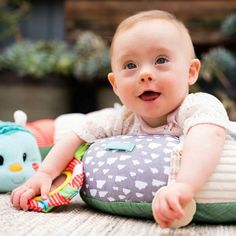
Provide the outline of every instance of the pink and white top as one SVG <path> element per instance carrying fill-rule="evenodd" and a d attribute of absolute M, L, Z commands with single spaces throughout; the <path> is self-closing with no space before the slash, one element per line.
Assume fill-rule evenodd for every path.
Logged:
<path fill-rule="evenodd" d="M 167 116 L 167 124 L 159 127 L 153 128 L 147 125 L 140 116 L 130 111 L 124 106 L 120 109 L 108 108 L 87 114 L 83 120 L 73 130 L 80 138 L 89 143 L 93 142 L 97 139 L 113 136 L 129 134 L 133 135 L 152 134 L 167 134 L 180 137 L 184 137 L 192 126 L 200 124 L 214 124 L 223 127 L 228 130 L 230 129 L 230 122 L 226 111 L 222 103 L 214 96 L 206 93 L 193 93 L 188 95 L 180 106 L 174 111 Z"/>

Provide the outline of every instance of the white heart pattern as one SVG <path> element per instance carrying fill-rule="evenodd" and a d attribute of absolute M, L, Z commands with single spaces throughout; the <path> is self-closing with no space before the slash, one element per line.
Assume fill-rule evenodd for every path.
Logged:
<path fill-rule="evenodd" d="M 104 165 L 105 162 L 101 161 L 99 162 L 98 163 L 99 168 L 100 167 Z"/>
<path fill-rule="evenodd" d="M 148 185 L 146 182 L 140 181 L 135 181 L 135 187 L 140 190 L 145 189 Z"/>
<path fill-rule="evenodd" d="M 108 173 L 109 171 L 109 169 L 103 169 L 103 173 L 104 175 Z"/>
<path fill-rule="evenodd" d="M 124 161 L 129 159 L 133 157 L 129 155 L 121 155 L 120 158 L 121 161 Z"/>
<path fill-rule="evenodd" d="M 150 168 L 150 169 L 153 174 L 156 174 L 160 171 L 156 168 Z"/>
<path fill-rule="evenodd" d="M 167 183 L 170 171 L 170 165 L 171 155 L 173 148 L 178 147 L 179 142 L 178 139 L 164 135 L 139 135 L 137 136 L 126 135 L 122 136 L 115 136 L 95 141 L 83 157 L 84 165 L 84 171 L 86 176 L 82 194 L 103 201 L 118 201 L 141 202 L 151 202 L 155 194 L 160 187 L 167 185 Z M 128 150 L 127 151 L 113 150 L 109 151 L 104 149 L 110 141 L 126 145 L 129 144 L 135 145 L 135 147 L 132 151 Z"/>
<path fill-rule="evenodd" d="M 145 195 L 141 193 L 136 193 L 136 196 L 139 198 L 143 197 Z"/>
<path fill-rule="evenodd" d="M 97 183 L 97 188 L 101 189 L 104 185 L 106 182 L 105 180 L 98 180 L 96 181 Z"/>
<path fill-rule="evenodd" d="M 151 153 L 151 158 L 154 159 L 158 158 L 159 156 L 159 154 Z"/>
<path fill-rule="evenodd" d="M 126 165 L 117 165 L 117 167 L 119 170 L 123 169 Z"/>
<path fill-rule="evenodd" d="M 145 159 L 144 162 L 147 164 L 152 162 L 153 161 L 149 159 Z"/>
<path fill-rule="evenodd" d="M 147 146 L 151 149 L 156 149 L 160 147 L 162 145 L 159 143 L 151 143 Z"/>
<path fill-rule="evenodd" d="M 101 158 L 99 157 L 103 157 L 106 153 L 106 151 L 104 150 L 100 151 L 99 150 L 96 154 L 96 157 Z"/>
<path fill-rule="evenodd" d="M 123 193 L 126 195 L 130 193 L 132 191 L 129 189 L 123 188 Z"/>
<path fill-rule="evenodd" d="M 141 163 L 137 160 L 134 160 L 132 161 L 134 165 L 139 165 Z"/>
<path fill-rule="evenodd" d="M 166 183 L 164 182 L 159 180 L 153 179 L 152 181 L 152 185 L 158 187 L 162 186 Z"/>
<path fill-rule="evenodd" d="M 107 164 L 110 165 L 114 163 L 117 159 L 116 157 L 114 158 L 108 158 L 107 160 Z"/>
<path fill-rule="evenodd" d="M 90 192 L 91 196 L 95 197 L 97 192 L 97 190 L 95 189 L 90 189 Z"/>
<path fill-rule="evenodd" d="M 104 197 L 109 193 L 106 191 L 99 191 L 99 195 L 100 197 Z"/>
<path fill-rule="evenodd" d="M 115 178 L 115 182 L 119 182 L 123 181 L 127 179 L 127 177 L 123 176 L 116 176 Z"/>
<path fill-rule="evenodd" d="M 130 172 L 130 176 L 132 177 L 136 176 L 136 172 Z"/>

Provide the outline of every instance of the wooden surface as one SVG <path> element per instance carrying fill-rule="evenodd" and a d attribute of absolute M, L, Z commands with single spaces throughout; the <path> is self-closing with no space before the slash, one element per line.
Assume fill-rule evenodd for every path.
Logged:
<path fill-rule="evenodd" d="M 121 20 L 139 11 L 154 9 L 159 9 L 168 11 L 175 14 L 179 19 L 183 20 L 186 25 L 189 29 L 192 37 L 195 44 L 200 45 L 211 45 L 213 46 L 221 43 L 225 41 L 219 31 L 220 23 L 224 20 L 226 16 L 233 12 L 236 12 L 236 0 L 230 0 L 226 1 L 220 0 L 203 0 L 199 1 L 195 0 L 188 1 L 186 0 L 180 0 L 176 1 L 172 0 L 130 0 L 128 1 L 120 0 L 67 0 L 65 2 L 66 32 L 66 38 L 70 41 L 74 41 L 77 35 L 80 30 L 92 30 L 100 35 L 107 40 L 110 41 L 116 27 Z"/>

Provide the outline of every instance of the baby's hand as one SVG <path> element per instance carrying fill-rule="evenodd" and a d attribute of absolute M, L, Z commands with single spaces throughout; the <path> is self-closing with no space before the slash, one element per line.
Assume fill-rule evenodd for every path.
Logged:
<path fill-rule="evenodd" d="M 49 193 L 51 186 L 52 182 L 52 178 L 47 174 L 43 172 L 37 171 L 32 177 L 21 186 L 17 187 L 19 188 L 14 189 L 11 195 L 11 201 L 14 207 L 18 209 L 22 209 L 25 211 L 29 210 L 28 209 L 28 201 L 38 194 L 41 194 L 42 198 L 46 199 Z"/>
<path fill-rule="evenodd" d="M 184 208 L 193 198 L 193 192 L 192 188 L 188 184 L 180 183 L 175 183 L 165 187 L 158 192 L 153 200 L 152 205 L 153 215 L 155 220 L 160 226 L 164 228 L 167 227 L 171 227 L 173 223 L 176 220 L 180 220 L 183 216 L 184 218 L 185 211 L 184 213 Z"/>

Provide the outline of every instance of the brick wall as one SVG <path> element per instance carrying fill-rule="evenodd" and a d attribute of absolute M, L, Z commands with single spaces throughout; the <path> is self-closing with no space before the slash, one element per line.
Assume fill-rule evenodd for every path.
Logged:
<path fill-rule="evenodd" d="M 73 42 L 80 30 L 92 30 L 107 40 L 110 41 L 116 27 L 120 21 L 130 15 L 139 11 L 151 9 L 159 9 L 168 11 L 174 14 L 186 24 L 190 31 L 194 44 L 198 47 L 205 47 L 214 46 L 220 44 L 232 44 L 232 42 L 227 42 L 222 36 L 219 30 L 220 24 L 225 17 L 231 13 L 236 11 L 236 1 L 232 0 L 224 1 L 226 0 L 204 0 L 200 1 L 194 0 L 184 0 L 180 1 L 168 0 L 131 0 L 127 1 L 121 0 L 65 0 L 66 33 L 66 39 L 71 42 Z"/>

